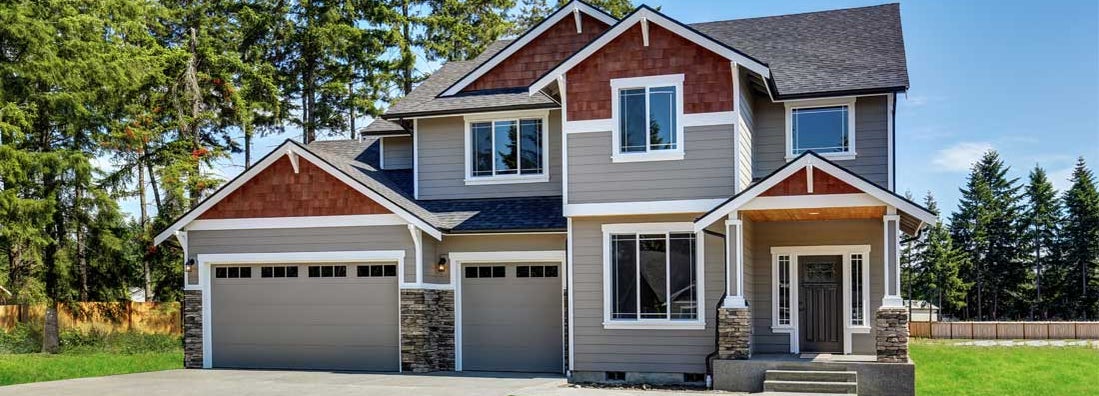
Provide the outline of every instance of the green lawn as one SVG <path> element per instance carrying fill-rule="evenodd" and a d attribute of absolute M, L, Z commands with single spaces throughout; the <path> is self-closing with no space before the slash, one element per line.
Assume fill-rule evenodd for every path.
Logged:
<path fill-rule="evenodd" d="M 65 353 L 56 355 L 40 354 L 0 354 L 0 385 L 45 381 L 73 378 L 101 376 L 182 368 L 183 357 L 181 350 L 171 352 L 160 352 L 124 354 L 102 352 L 82 353 Z"/>
<path fill-rule="evenodd" d="M 917 366 L 916 377 L 918 395 L 1099 395 L 1099 349 L 1079 347 L 991 347 L 957 346 L 937 341 L 913 340 L 910 345 L 910 356 Z"/>

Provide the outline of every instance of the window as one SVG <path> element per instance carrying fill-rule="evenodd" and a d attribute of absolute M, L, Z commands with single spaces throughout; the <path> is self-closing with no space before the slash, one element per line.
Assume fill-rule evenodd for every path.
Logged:
<path fill-rule="evenodd" d="M 390 265 L 358 265 L 356 268 L 356 277 L 395 277 L 397 272 L 396 265 L 388 264 Z"/>
<path fill-rule="evenodd" d="M 504 182 L 525 182 L 548 181 L 547 112 L 526 112 L 517 114 L 516 118 L 503 118 L 487 119 L 467 118 L 467 137 L 466 141 L 467 169 L 466 184 L 488 184 Z"/>
<path fill-rule="evenodd" d="M 864 263 L 863 254 L 850 254 L 850 284 L 851 288 L 850 292 L 851 298 L 851 326 L 866 326 L 866 304 L 864 301 L 865 294 L 864 283 Z"/>
<path fill-rule="evenodd" d="M 619 162 L 683 159 L 681 114 L 682 115 L 682 90 L 683 74 L 672 75 L 615 79 L 611 81 L 612 91 L 612 109 L 614 120 L 614 150 L 611 160 Z"/>
<path fill-rule="evenodd" d="M 298 275 L 298 268 L 295 266 L 263 266 L 261 269 L 261 278 L 296 278 Z"/>
<path fill-rule="evenodd" d="M 516 269 L 516 277 L 521 278 L 554 278 L 558 277 L 558 266 L 518 266 Z"/>
<path fill-rule="evenodd" d="M 792 326 L 792 320 L 791 289 L 792 283 L 791 279 L 793 269 L 790 255 L 779 255 L 777 258 L 776 274 L 777 272 L 777 288 L 776 297 L 777 305 L 776 324 L 779 326 Z"/>
<path fill-rule="evenodd" d="M 330 277 L 346 277 L 347 267 L 343 265 L 322 265 L 318 266 L 308 266 L 308 276 L 312 278 L 317 277 L 327 278 Z"/>
<path fill-rule="evenodd" d="M 467 266 L 465 269 L 465 278 L 504 278 L 506 275 L 506 266 Z"/>
<path fill-rule="evenodd" d="M 617 233 L 610 235 L 611 320 L 643 320 L 652 319 L 675 320 L 693 320 L 698 319 L 695 233 L 638 233 L 634 234 Z"/>
<path fill-rule="evenodd" d="M 787 104 L 788 160 L 808 151 L 812 151 L 818 154 L 835 159 L 853 159 L 855 155 L 854 99 L 840 101 L 830 100 L 822 100 L 807 102 L 803 104 Z"/>
<path fill-rule="evenodd" d="M 215 267 L 215 278 L 226 278 L 230 279 L 245 278 L 251 278 L 251 267 Z"/>

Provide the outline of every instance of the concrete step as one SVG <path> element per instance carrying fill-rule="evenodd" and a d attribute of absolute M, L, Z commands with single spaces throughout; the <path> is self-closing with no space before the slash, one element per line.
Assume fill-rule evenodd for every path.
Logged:
<path fill-rule="evenodd" d="M 857 382 L 857 373 L 853 371 L 835 371 L 813 370 L 767 370 L 765 380 L 792 381 L 827 382 Z"/>
<path fill-rule="evenodd" d="M 796 381 L 764 380 L 764 392 L 783 392 L 806 393 L 821 393 L 844 394 L 857 394 L 857 383 L 851 382 L 804 381 Z"/>

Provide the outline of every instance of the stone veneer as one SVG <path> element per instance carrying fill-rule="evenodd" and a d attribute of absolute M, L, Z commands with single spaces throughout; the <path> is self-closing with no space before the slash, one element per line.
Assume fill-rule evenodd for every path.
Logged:
<path fill-rule="evenodd" d="M 886 363 L 908 363 L 908 313 L 905 307 L 882 307 L 876 311 L 875 329 L 877 362 Z"/>
<path fill-rule="evenodd" d="M 182 306 L 183 322 L 184 368 L 203 368 L 202 321 L 202 291 L 198 290 L 184 290 L 184 297 Z"/>
<path fill-rule="evenodd" d="M 749 359 L 751 355 L 751 345 L 752 321 L 750 307 L 742 308 L 719 308 L 717 325 L 718 337 L 718 359 Z"/>
<path fill-rule="evenodd" d="M 435 371 L 453 371 L 455 367 L 455 351 L 454 328 L 455 324 L 454 301 L 454 290 L 405 289 L 400 291 L 401 327 L 401 354 L 402 370 L 417 373 L 423 373 Z"/>

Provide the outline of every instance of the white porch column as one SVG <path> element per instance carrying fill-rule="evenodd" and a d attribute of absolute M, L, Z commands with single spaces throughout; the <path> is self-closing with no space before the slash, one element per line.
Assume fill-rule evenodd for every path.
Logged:
<path fill-rule="evenodd" d="M 725 223 L 726 233 L 726 272 L 728 275 L 727 282 L 726 299 L 724 300 L 723 307 L 728 308 L 743 308 L 747 306 L 744 294 L 743 247 L 743 227 L 742 220 L 736 218 L 736 212 L 733 212 Z"/>
<path fill-rule="evenodd" d="M 903 307 L 903 301 L 900 295 L 900 251 L 899 247 L 900 227 L 900 216 L 895 214 L 895 208 L 890 208 L 889 213 L 883 217 L 883 228 L 884 240 L 883 259 L 884 269 L 883 294 L 882 307 Z"/>

